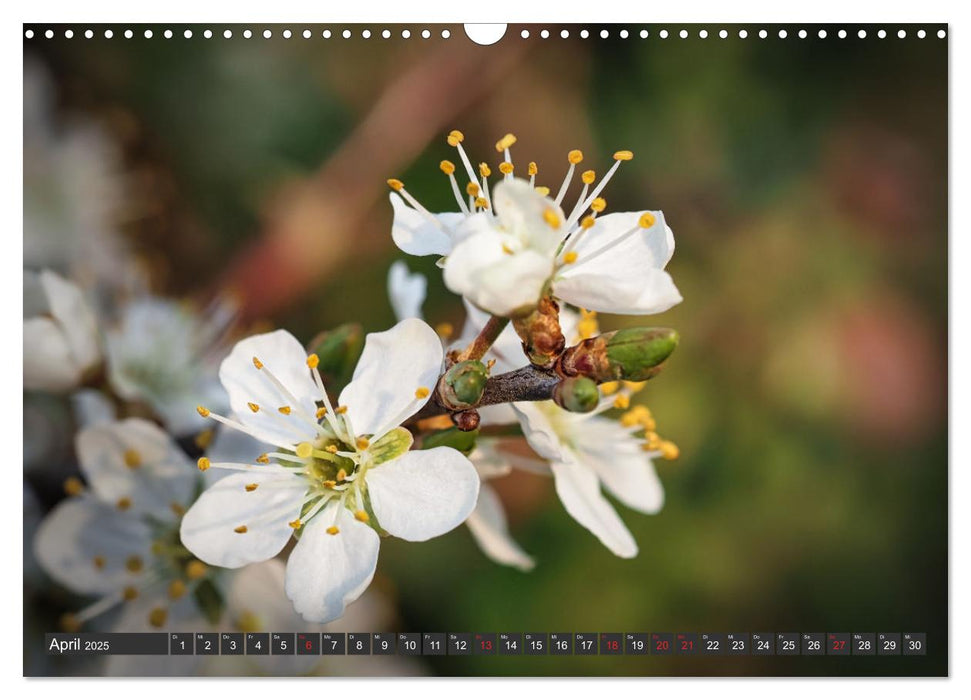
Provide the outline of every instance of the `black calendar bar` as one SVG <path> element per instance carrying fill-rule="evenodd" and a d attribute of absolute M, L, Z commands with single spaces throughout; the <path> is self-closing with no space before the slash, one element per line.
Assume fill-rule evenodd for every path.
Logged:
<path fill-rule="evenodd" d="M 47 633 L 45 642 L 48 654 L 65 656 L 132 655 L 348 655 L 536 656 L 559 655 L 604 656 L 663 656 L 724 657 L 760 655 L 785 656 L 927 656 L 926 633 L 901 632 L 623 632 L 605 631 L 601 632 L 519 632 L 327 633 L 281 632 L 269 633 L 209 632 L 185 633 Z"/>

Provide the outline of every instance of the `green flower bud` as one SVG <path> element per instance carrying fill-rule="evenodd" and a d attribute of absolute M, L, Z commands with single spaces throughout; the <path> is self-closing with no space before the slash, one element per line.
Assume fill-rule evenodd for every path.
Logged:
<path fill-rule="evenodd" d="M 595 409 L 598 405 L 600 396 L 597 383 L 586 377 L 579 376 L 566 378 L 555 387 L 553 393 L 553 399 L 556 404 L 570 412 L 587 413 Z"/>
<path fill-rule="evenodd" d="M 488 368 L 480 360 L 466 360 L 457 363 L 448 369 L 442 379 L 441 385 L 441 398 L 444 404 L 451 409 L 462 410 L 474 407 L 480 400 L 489 376 Z"/>
<path fill-rule="evenodd" d="M 677 347 L 679 336 L 675 330 L 663 328 L 633 328 L 604 334 L 584 341 L 566 350 L 558 363 L 559 374 L 566 377 L 583 376 L 588 377 L 599 383 L 618 380 L 643 381 L 654 377 L 660 370 L 661 365 Z"/>
<path fill-rule="evenodd" d="M 332 330 L 319 333 L 311 342 L 308 349 L 309 353 L 316 354 L 319 359 L 318 370 L 327 378 L 338 386 L 342 386 L 348 383 L 363 349 L 364 335 L 362 327 L 358 324 L 344 324 Z"/>

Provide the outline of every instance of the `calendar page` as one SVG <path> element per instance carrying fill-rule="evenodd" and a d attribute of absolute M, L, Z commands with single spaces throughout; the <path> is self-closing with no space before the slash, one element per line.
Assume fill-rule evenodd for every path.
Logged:
<path fill-rule="evenodd" d="M 325 24 L 23 23 L 23 675 L 32 677 L 285 676 L 947 676 L 948 672 L 948 310 L 949 26 L 945 24 Z"/>

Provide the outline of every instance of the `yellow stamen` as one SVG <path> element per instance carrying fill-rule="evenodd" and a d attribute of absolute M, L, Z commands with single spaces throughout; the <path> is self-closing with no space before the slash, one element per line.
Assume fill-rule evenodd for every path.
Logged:
<path fill-rule="evenodd" d="M 138 596 L 138 589 L 132 586 L 128 586 L 123 589 L 123 593 L 122 593 L 124 600 L 129 601 L 135 600 Z"/>
<path fill-rule="evenodd" d="M 514 173 L 514 167 L 512 163 L 503 161 L 505 162 L 500 163 L 498 167 L 499 170 L 502 174 L 507 175 Z"/>
<path fill-rule="evenodd" d="M 678 458 L 680 454 L 680 450 L 676 444 L 666 440 L 661 442 L 659 449 L 660 449 L 662 458 L 666 460 L 673 460 Z"/>
<path fill-rule="evenodd" d="M 645 212 L 639 219 L 639 226 L 646 229 L 652 227 L 656 222 L 656 217 L 649 212 Z"/>
<path fill-rule="evenodd" d="M 572 164 L 579 164 L 583 159 L 583 152 L 577 149 L 573 149 L 568 154 L 568 161 Z"/>
<path fill-rule="evenodd" d="M 211 462 L 209 458 L 203 456 L 198 459 L 197 462 L 198 469 L 203 472 L 207 470 L 211 467 Z"/>
<path fill-rule="evenodd" d="M 297 457 L 304 459 L 308 458 L 312 455 L 313 449 L 312 445 L 308 442 L 301 442 L 296 446 L 295 453 Z"/>
<path fill-rule="evenodd" d="M 447 142 L 450 146 L 455 147 L 464 140 L 464 135 L 461 131 L 457 130 L 452 130 L 447 137 Z"/>
<path fill-rule="evenodd" d="M 142 458 L 138 451 L 133 449 L 129 449 L 124 452 L 123 458 L 126 465 L 129 469 L 136 469 L 142 464 Z"/>
<path fill-rule="evenodd" d="M 247 492 L 251 492 L 255 491 L 258 487 L 259 483 L 249 483 L 251 484 L 246 484 L 244 487 Z"/>
<path fill-rule="evenodd" d="M 552 208 L 547 208 L 543 213 L 543 219 L 551 228 L 556 229 L 560 228 L 562 222 L 556 212 Z"/>
<path fill-rule="evenodd" d="M 619 382 L 615 381 L 611 381 L 600 384 L 600 388 L 602 393 L 607 396 L 611 395 L 615 393 L 619 390 Z"/>
<path fill-rule="evenodd" d="M 63 488 L 65 493 L 69 496 L 77 496 L 84 492 L 84 488 L 83 483 L 76 477 L 69 477 L 64 481 Z"/>
<path fill-rule="evenodd" d="M 252 361 L 254 365 L 257 369 L 262 369 L 264 365 L 263 364 L 258 358 L 259 357 L 253 356 Z"/>
<path fill-rule="evenodd" d="M 423 399 L 429 396 L 430 392 L 429 388 L 423 386 L 417 388 L 415 392 L 415 397 L 418 399 Z"/>
<path fill-rule="evenodd" d="M 504 243 L 502 245 L 502 250 L 505 254 L 512 255 L 514 252 L 509 246 Z"/>
<path fill-rule="evenodd" d="M 356 441 L 356 446 L 359 451 L 365 450 L 369 447 L 370 443 L 368 439 L 364 437 L 359 437 Z"/>
<path fill-rule="evenodd" d="M 618 161 L 629 161 L 633 159 L 634 155 L 631 150 L 621 150 L 613 153 L 613 158 Z"/>
<path fill-rule="evenodd" d="M 340 530 L 337 526 L 331 526 L 327 528 L 326 532 L 331 535 L 335 535 L 339 534 Z"/>
<path fill-rule="evenodd" d="M 343 415 L 343 414 L 347 413 L 348 407 L 346 406 L 337 406 L 339 407 L 335 408 L 335 413 Z"/>
<path fill-rule="evenodd" d="M 396 179 L 392 178 L 387 180 L 387 183 L 390 188 L 395 191 L 401 191 L 404 187 L 403 181 Z"/>
<path fill-rule="evenodd" d="M 148 620 L 153 627 L 160 628 L 165 625 L 167 618 L 167 610 L 159 607 L 154 609 L 149 613 Z"/>
<path fill-rule="evenodd" d="M 282 406 L 278 408 L 279 413 L 283 414 L 284 415 L 290 415 L 292 410 L 290 406 Z"/>
<path fill-rule="evenodd" d="M 325 448 L 326 451 L 332 454 L 336 454 L 339 451 L 337 446 L 332 444 L 331 445 L 327 445 Z"/>
<path fill-rule="evenodd" d="M 448 160 L 442 160 L 440 163 L 440 168 L 444 174 L 448 175 L 452 175 L 455 171 L 455 164 Z"/>
<path fill-rule="evenodd" d="M 543 186 L 538 186 L 534 188 L 536 192 L 545 197 L 549 195 L 550 191 L 549 187 Z"/>
<path fill-rule="evenodd" d="M 631 392 L 636 393 L 643 389 L 646 386 L 647 382 L 645 381 L 636 382 L 632 381 L 624 380 L 623 383 L 626 388 L 628 388 Z"/>
<path fill-rule="evenodd" d="M 581 224 L 581 228 L 588 229 L 592 228 L 595 224 L 595 218 L 591 215 L 587 215 L 582 219 Z"/>
<path fill-rule="evenodd" d="M 234 528 L 234 532 L 238 534 L 244 534 L 248 532 L 248 527 L 245 525 L 241 525 Z"/>
<path fill-rule="evenodd" d="M 509 148 L 516 143 L 517 139 L 512 133 L 508 133 L 499 140 L 496 144 L 496 148 L 497 152 L 501 152 Z"/>
<path fill-rule="evenodd" d="M 323 483 L 324 486 L 328 488 L 332 488 L 336 486 L 337 482 L 333 480 L 325 480 Z"/>
<path fill-rule="evenodd" d="M 338 472 L 336 476 L 337 481 L 340 482 L 345 481 L 347 477 L 347 473 L 345 469 L 341 468 Z"/>
<path fill-rule="evenodd" d="M 186 566 L 185 571 L 186 575 L 189 580 L 197 580 L 203 578 L 207 573 L 207 566 L 199 560 L 193 560 Z"/>
<path fill-rule="evenodd" d="M 139 573 L 143 568 L 143 560 L 138 555 L 132 555 L 126 560 L 125 565 L 126 570 L 131 573 Z"/>
<path fill-rule="evenodd" d="M 248 406 L 250 410 L 254 413 L 258 412 L 260 408 L 258 404 L 252 402 L 248 402 Z"/>
<path fill-rule="evenodd" d="M 210 414 L 210 410 L 205 407 L 201 405 L 199 405 L 196 409 L 199 414 L 203 417 L 208 417 Z"/>
<path fill-rule="evenodd" d="M 131 499 L 128 497 L 122 497 L 117 501 L 116 505 L 119 510 L 124 511 L 128 510 L 131 507 L 132 503 Z"/>
<path fill-rule="evenodd" d="M 474 202 L 474 206 L 478 208 L 484 209 L 488 209 L 488 201 L 483 197 L 477 197 Z"/>
<path fill-rule="evenodd" d="M 491 170 L 487 163 L 483 162 L 479 164 L 479 171 L 481 176 L 488 178 L 491 174 Z"/>
<path fill-rule="evenodd" d="M 288 524 L 291 528 L 295 530 L 300 528 L 301 526 L 302 528 L 302 522 L 299 518 L 289 522 Z"/>
<path fill-rule="evenodd" d="M 538 172 L 538 165 L 534 162 L 529 162 L 527 169 L 527 174 L 531 176 L 535 176 Z"/>
<path fill-rule="evenodd" d="M 570 264 L 575 263 L 578 257 L 578 253 L 575 251 L 568 251 L 563 257 L 563 264 Z"/>
<path fill-rule="evenodd" d="M 327 412 L 327 408 L 322 406 L 316 409 L 315 415 L 318 420 L 322 419 L 326 414 Z"/>
<path fill-rule="evenodd" d="M 590 206 L 590 209 L 595 212 L 599 213 L 603 212 L 606 207 L 606 199 L 599 197 L 594 199 Z"/>
<path fill-rule="evenodd" d="M 594 170 L 586 170 L 581 175 L 581 180 L 584 184 L 588 185 L 592 184 L 595 180 L 596 174 Z"/>
<path fill-rule="evenodd" d="M 319 356 L 315 353 L 309 354 L 306 361 L 309 368 L 313 369 L 318 367 L 319 363 Z"/>
<path fill-rule="evenodd" d="M 454 332 L 454 328 L 452 324 L 447 322 L 443 322 L 436 325 L 435 329 L 437 334 L 441 337 L 446 339 L 452 336 Z"/>
<path fill-rule="evenodd" d="M 255 461 L 258 463 L 263 464 L 268 464 L 270 460 L 269 459 L 268 455 L 264 453 L 258 456 Z"/>
<path fill-rule="evenodd" d="M 182 597 L 186 593 L 187 589 L 186 585 L 182 580 L 176 579 L 169 584 L 168 593 L 169 598 L 174 600 Z"/>
<path fill-rule="evenodd" d="M 369 521 L 369 517 L 367 513 L 363 510 L 359 510 L 354 513 L 355 519 L 362 523 L 366 523 Z"/>
<path fill-rule="evenodd" d="M 93 563 L 96 569 L 103 569 L 106 564 L 106 559 L 103 555 L 98 555 L 93 558 Z"/>
<path fill-rule="evenodd" d="M 473 197 L 477 197 L 480 191 L 480 187 L 477 183 L 473 182 L 469 182 L 466 186 L 466 191 L 469 196 Z"/>
<path fill-rule="evenodd" d="M 214 436 L 215 432 L 211 429 L 206 429 L 197 434 L 193 441 L 196 447 L 202 450 L 207 449 L 211 443 Z"/>
<path fill-rule="evenodd" d="M 613 404 L 614 408 L 621 409 L 625 409 L 629 408 L 630 404 L 630 398 L 625 394 L 620 394 L 615 397 Z"/>

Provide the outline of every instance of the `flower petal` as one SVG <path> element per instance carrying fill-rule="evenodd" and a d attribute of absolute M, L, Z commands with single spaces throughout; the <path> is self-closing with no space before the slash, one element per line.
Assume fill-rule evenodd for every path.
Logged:
<path fill-rule="evenodd" d="M 34 542 L 34 550 L 38 563 L 57 582 L 69 589 L 82 594 L 104 594 L 116 592 L 126 585 L 138 582 L 139 574 L 134 574 L 125 569 L 129 557 L 136 556 L 147 562 L 151 557 L 152 532 L 148 524 L 133 514 L 120 511 L 90 496 L 62 500 L 48 515 L 38 529 Z"/>
<path fill-rule="evenodd" d="M 499 182 L 493 190 L 492 201 L 497 217 L 502 228 L 519 238 L 531 249 L 542 254 L 551 261 L 553 255 L 567 231 L 562 227 L 566 218 L 558 205 L 551 199 L 541 194 L 524 179 L 514 178 Z M 560 222 L 560 226 L 554 229 L 545 217 L 551 214 Z"/>
<path fill-rule="evenodd" d="M 394 213 L 392 228 L 392 237 L 395 243 L 403 252 L 416 256 L 435 255 L 448 255 L 452 249 L 452 241 L 449 232 L 458 226 L 465 217 L 460 213 L 445 213 L 433 215 L 443 226 L 435 225 L 427 216 L 407 205 L 399 195 L 392 191 L 390 198 Z"/>
<path fill-rule="evenodd" d="M 220 379 L 229 396 L 231 407 L 238 420 L 252 431 L 254 435 L 265 442 L 278 445 L 291 445 L 316 437 L 316 429 L 301 415 L 314 417 L 317 407 L 315 402 L 320 396 L 307 365 L 307 353 L 298 340 L 284 329 L 264 334 L 255 335 L 238 342 L 228 357 L 222 362 L 219 372 Z M 269 370 L 297 401 L 290 414 L 285 416 L 278 411 L 279 407 L 289 406 L 293 400 L 277 388 L 264 370 Z M 258 369 L 254 362 L 254 356 L 262 363 L 264 369 Z M 259 408 L 257 412 L 251 411 L 250 402 Z"/>
<path fill-rule="evenodd" d="M 24 320 L 23 325 L 23 384 L 25 389 L 30 390 L 59 392 L 73 389 L 81 380 L 82 368 L 77 364 L 61 328 L 50 318 L 38 317 Z"/>
<path fill-rule="evenodd" d="M 571 451 L 562 441 L 559 433 L 570 423 L 578 422 L 578 414 L 571 414 L 558 407 L 551 400 L 542 402 L 519 402 L 512 404 L 520 423 L 526 440 L 536 453 L 549 461 L 563 461 L 571 458 Z"/>
<path fill-rule="evenodd" d="M 397 320 L 401 321 L 407 318 L 422 318 L 422 306 L 426 298 L 427 286 L 427 278 L 419 273 L 410 273 L 406 264 L 402 261 L 396 261 L 390 267 L 388 277 L 388 295 Z"/>
<path fill-rule="evenodd" d="M 427 450 L 413 450 L 394 460 L 369 469 L 365 477 L 372 508 L 381 527 L 392 535 L 411 541 L 423 541 L 443 534 L 455 528 L 467 518 L 475 506 L 479 488 L 479 477 L 472 463 L 458 451 L 448 447 L 438 447 Z"/>
<path fill-rule="evenodd" d="M 380 539 L 371 527 L 358 521 L 339 503 L 331 501 L 305 528 L 287 563 L 285 587 L 287 596 L 298 613 L 308 622 L 327 622 L 343 615 L 346 605 L 360 596 L 371 582 L 376 568 Z M 333 523 L 340 531 L 333 536 L 326 531 Z"/>
<path fill-rule="evenodd" d="M 182 542 L 195 556 L 209 564 L 230 569 L 266 560 L 278 554 L 288 542 L 293 531 L 289 524 L 299 517 L 307 485 L 302 477 L 272 474 L 260 474 L 254 469 L 253 473 L 234 474 L 219 481 L 204 492 L 184 516 L 180 531 Z M 258 488 L 247 492 L 245 485 L 256 483 Z M 244 533 L 235 532 L 241 526 L 247 527 Z"/>
<path fill-rule="evenodd" d="M 628 558 L 636 556 L 638 550 L 636 542 L 609 502 L 601 494 L 599 481 L 595 472 L 591 468 L 572 460 L 551 463 L 551 467 L 554 477 L 557 494 L 569 514 L 592 533 L 617 556 Z"/>
<path fill-rule="evenodd" d="M 75 362 L 82 370 L 90 368 L 102 360 L 97 324 L 94 313 L 84 298 L 82 291 L 75 285 L 65 280 L 58 275 L 45 269 L 40 274 L 40 282 L 46 295 L 52 316 L 62 329 Z"/>
<path fill-rule="evenodd" d="M 441 340 L 434 330 L 423 321 L 414 318 L 403 320 L 388 331 L 367 334 L 363 351 L 356 367 L 352 380 L 340 395 L 339 404 L 346 406 L 356 434 L 374 434 L 380 430 L 396 427 L 399 422 L 420 409 L 430 398 L 416 399 L 415 392 L 421 387 L 434 390 L 442 365 L 443 351 Z"/>
<path fill-rule="evenodd" d="M 188 505 L 196 486 L 196 472 L 186 456 L 167 434 L 155 425 L 142 419 L 133 418 L 84 428 L 77 434 L 75 443 L 81 469 L 93 492 L 105 503 L 112 505 L 124 498 L 129 500 L 131 512 L 138 514 L 150 514 L 159 520 L 172 520 L 175 516 L 172 505 L 184 507 Z"/>
<path fill-rule="evenodd" d="M 498 563 L 517 568 L 523 571 L 528 571 L 535 567 L 535 562 L 509 535 L 505 514 L 502 504 L 495 492 L 490 486 L 483 484 L 480 489 L 477 505 L 467 520 L 466 523 L 478 545 L 487 556 Z"/>

